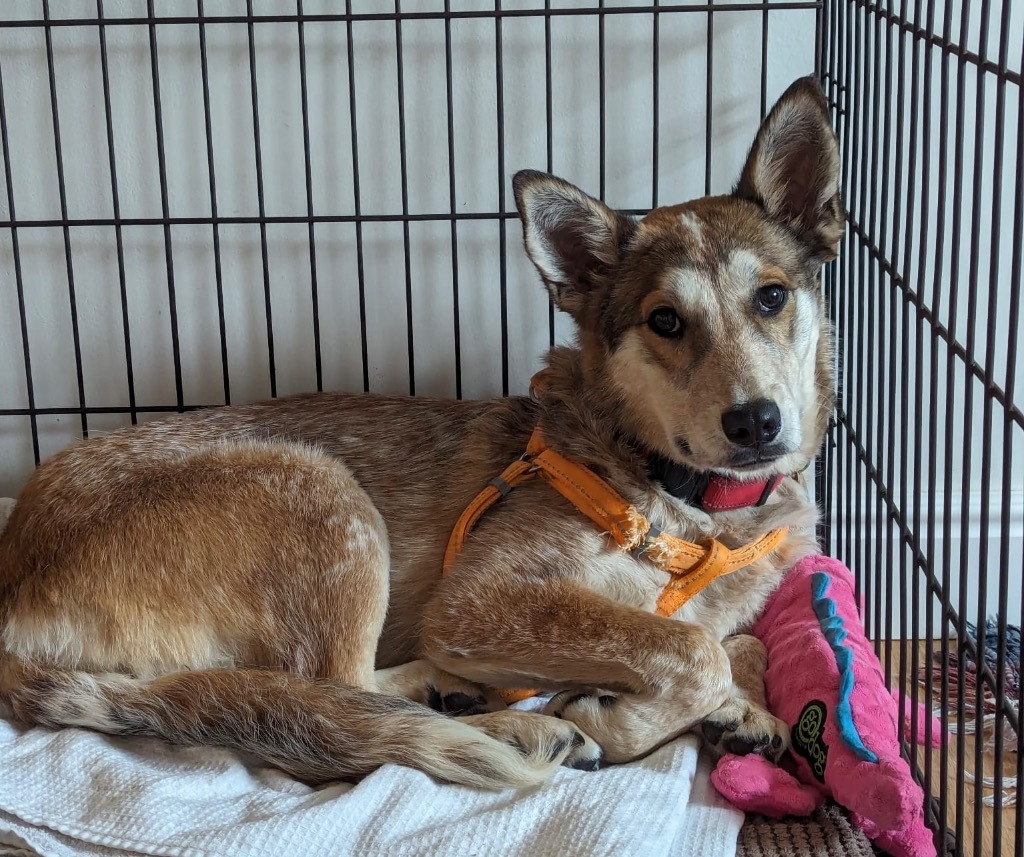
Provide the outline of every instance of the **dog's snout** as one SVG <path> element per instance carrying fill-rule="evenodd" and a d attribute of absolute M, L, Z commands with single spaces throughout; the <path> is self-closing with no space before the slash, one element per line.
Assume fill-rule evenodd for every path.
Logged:
<path fill-rule="evenodd" d="M 771 442 L 778 436 L 782 425 L 781 413 L 777 404 L 769 400 L 758 400 L 732 408 L 723 413 L 721 421 L 725 435 L 732 443 L 746 447 L 752 447 Z"/>

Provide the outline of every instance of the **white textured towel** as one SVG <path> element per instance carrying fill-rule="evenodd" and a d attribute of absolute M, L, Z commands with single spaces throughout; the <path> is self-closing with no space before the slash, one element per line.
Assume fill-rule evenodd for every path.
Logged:
<path fill-rule="evenodd" d="M 563 857 L 567 855 L 615 855 L 733 857 L 743 815 L 726 804 L 710 785 L 707 761 L 698 762 L 698 740 L 687 737 L 665 746 L 640 762 L 593 772 L 560 769 L 551 783 L 531 790 L 492 792 L 441 784 L 414 770 L 389 764 L 354 786 L 340 783 L 312 790 L 274 769 L 245 766 L 237 756 L 222 749 L 173 747 L 151 739 L 116 739 L 82 730 L 23 729 L 0 719 L 0 843 L 23 844 L 46 857 L 72 857 L 137 852 L 156 855 L 220 855 L 227 857 L 345 855 L 424 855 Z"/>
<path fill-rule="evenodd" d="M 303 857 L 355 855 L 369 857 L 546 855 L 644 855 L 648 857 L 733 857 L 743 815 L 721 799 L 710 785 L 708 761 L 698 755 L 698 741 L 690 736 L 673 742 L 638 762 L 593 772 L 560 769 L 551 783 L 531 790 L 493 792 L 440 784 L 421 772 L 389 764 L 356 785 L 336 784 L 312 790 L 274 769 L 244 764 L 239 755 L 217 748 L 183 748 L 144 738 L 118 739 L 78 729 L 56 731 L 22 726 L 0 719 L 0 853 L 13 853 L 4 846 L 26 847 L 46 857 L 76 857 L 137 852 L 155 855 L 217 855 L 221 857 Z M 0 501 L 0 528 L 7 511 Z"/>

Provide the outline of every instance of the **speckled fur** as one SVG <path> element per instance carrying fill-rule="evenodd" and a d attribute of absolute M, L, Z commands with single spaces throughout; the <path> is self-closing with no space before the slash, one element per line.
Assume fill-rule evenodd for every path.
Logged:
<path fill-rule="evenodd" d="M 578 323 L 578 343 L 550 352 L 548 387 L 540 398 L 471 402 L 334 394 L 304 395 L 183 416 L 82 442 L 48 459 L 28 482 L 0 539 L 0 698 L 28 721 L 239 747 L 310 780 L 362 775 L 387 761 L 402 761 L 452 781 L 497 787 L 537 783 L 561 762 L 586 767 L 635 758 L 741 699 L 758 708 L 761 663 L 727 638 L 748 626 L 788 567 L 814 549 L 815 510 L 800 476 L 787 477 L 766 506 L 712 515 L 682 504 L 649 479 L 635 441 L 699 469 L 729 470 L 729 444 L 718 426 L 723 409 L 759 395 L 778 399 L 786 422 L 787 453 L 771 466 L 791 475 L 803 471 L 819 447 L 832 404 L 832 346 L 815 272 L 835 251 L 841 232 L 834 140 L 817 86 L 804 80 L 790 87 L 762 127 L 735 193 L 656 210 L 639 222 L 617 214 L 562 180 L 523 172 L 514 181 L 529 253 L 557 304 Z M 447 577 L 439 576 L 445 544 L 458 515 L 483 485 L 519 455 L 538 421 L 552 447 L 591 467 L 665 530 L 689 540 L 716 537 L 733 547 L 785 525 L 790 534 L 773 554 L 712 584 L 669 619 L 652 613 L 667 574 L 620 551 L 565 501 L 538 480 L 518 488 L 482 519 Z M 453 720 L 417 704 L 443 695 L 485 702 L 473 684 L 558 689 L 545 717 L 500 711 Z M 769 321 L 751 312 L 752 295 L 765 281 L 782 282 L 792 295 L 787 309 Z M 645 324 L 651 309 L 669 304 L 687 321 L 686 336 L 660 339 Z"/>

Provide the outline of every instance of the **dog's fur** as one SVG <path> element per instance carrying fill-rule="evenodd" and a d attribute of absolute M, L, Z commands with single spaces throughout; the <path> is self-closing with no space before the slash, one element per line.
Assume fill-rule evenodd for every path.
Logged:
<path fill-rule="evenodd" d="M 514 184 L 528 251 L 556 303 L 578 323 L 578 345 L 550 353 L 548 386 L 542 396 L 475 403 L 321 393 L 191 414 L 83 442 L 55 455 L 33 474 L 0 538 L 0 696 L 24 721 L 240 748 L 310 781 L 361 775 L 388 761 L 408 764 L 450 781 L 497 787 L 540 783 L 562 762 L 584 767 L 629 760 L 702 723 L 708 739 L 726 749 L 777 754 L 786 739 L 785 727 L 763 709 L 763 651 L 751 637 L 729 636 L 749 625 L 787 568 L 814 549 L 815 511 L 800 477 L 787 477 L 765 507 L 710 514 L 673 498 L 647 475 L 639 444 L 693 468 L 747 478 L 803 472 L 821 443 L 831 408 L 833 349 L 816 278 L 822 263 L 835 255 L 842 231 L 836 146 L 818 84 L 806 78 L 788 89 L 764 122 L 734 193 L 653 211 L 640 221 L 616 213 L 564 181 L 538 173 L 519 173 Z M 440 574 L 444 546 L 458 515 L 483 485 L 520 454 L 538 422 L 552 447 L 595 470 L 659 526 L 689 541 L 715 537 L 734 547 L 785 525 L 789 536 L 772 555 L 713 583 L 668 620 L 651 612 L 668 574 L 618 549 L 574 508 L 538 479 L 517 489 L 482 519 L 447 577 Z M 722 413 L 753 399 L 777 402 L 783 428 L 761 461 L 726 438 Z M 504 710 L 480 686 L 556 689 L 545 716 Z M 686 324 L 682 337 L 662 338 L 647 324 L 653 311 L 668 307 Z M 757 309 L 758 289 L 774 284 L 784 287 L 789 300 L 776 316 Z"/>

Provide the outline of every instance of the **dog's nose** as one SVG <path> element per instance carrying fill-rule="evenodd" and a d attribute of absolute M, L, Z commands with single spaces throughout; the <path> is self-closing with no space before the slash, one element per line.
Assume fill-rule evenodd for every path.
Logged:
<path fill-rule="evenodd" d="M 759 400 L 729 409 L 723 414 L 721 419 L 724 432 L 727 438 L 735 444 L 746 447 L 751 447 L 770 442 L 778 436 L 782 423 L 780 410 L 775 402 L 768 400 Z"/>

